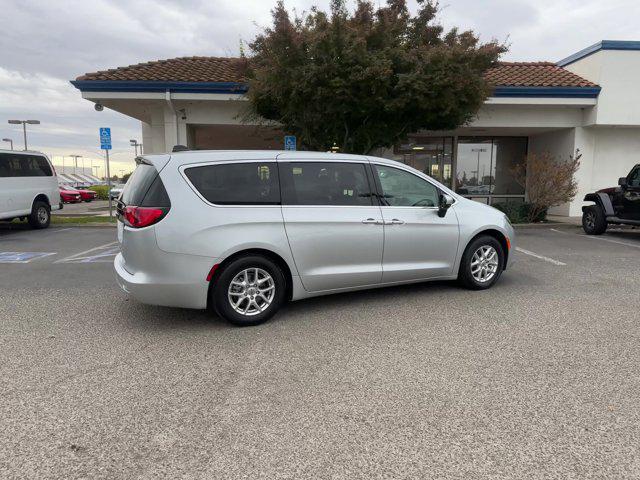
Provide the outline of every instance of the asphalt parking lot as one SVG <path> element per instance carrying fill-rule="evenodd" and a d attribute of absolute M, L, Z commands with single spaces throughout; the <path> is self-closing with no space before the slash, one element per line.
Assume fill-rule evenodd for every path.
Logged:
<path fill-rule="evenodd" d="M 519 230 L 517 262 L 491 291 L 469 292 L 449 283 L 415 285 L 320 298 L 289 304 L 273 321 L 255 328 L 237 329 L 203 312 L 147 306 L 127 298 L 113 280 L 111 262 L 116 251 L 114 228 L 54 228 L 35 232 L 17 226 L 0 226 L 0 478 L 428 478 L 493 479 L 560 478 L 567 479 L 640 478 L 640 274 L 640 230 L 616 229 L 601 237 L 585 237 L 576 226 L 539 227 Z"/>

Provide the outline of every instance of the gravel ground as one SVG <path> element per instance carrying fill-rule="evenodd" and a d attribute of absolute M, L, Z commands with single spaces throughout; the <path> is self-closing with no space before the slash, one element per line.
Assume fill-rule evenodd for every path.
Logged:
<path fill-rule="evenodd" d="M 587 238 L 575 227 L 519 229 L 518 246 L 553 262 L 519 252 L 516 263 L 490 292 L 469 292 L 449 283 L 423 284 L 320 298 L 290 304 L 273 321 L 255 328 L 236 329 L 203 312 L 146 306 L 126 297 L 114 283 L 108 250 L 116 232 L 110 229 L 72 228 L 34 232 L 13 228 L 0 230 L 0 251 L 31 251 L 56 253 L 26 264 L 0 264 L 0 478 L 221 478 L 350 478 L 565 479 L 640 478 L 640 358 L 638 293 L 640 289 L 640 231 L 618 230 L 597 238 Z M 108 252 L 85 264 L 59 260 L 90 257 L 97 252 Z"/>

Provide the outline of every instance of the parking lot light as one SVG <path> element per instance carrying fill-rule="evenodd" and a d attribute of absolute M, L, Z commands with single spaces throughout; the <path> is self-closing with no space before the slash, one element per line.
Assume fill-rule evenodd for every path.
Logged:
<path fill-rule="evenodd" d="M 82 155 L 68 155 L 74 159 L 74 172 L 73 170 L 74 175 L 76 174 L 77 164 L 77 160 L 78 158 L 82 158 Z"/>
<path fill-rule="evenodd" d="M 3 138 L 2 141 L 7 142 L 11 143 L 10 144 L 10 148 L 12 151 L 14 150 L 13 145 L 13 140 L 9 138 Z"/>
<path fill-rule="evenodd" d="M 25 152 L 28 148 L 27 141 L 26 127 L 26 124 L 35 125 L 42 123 L 38 120 L 8 120 L 9 125 L 10 124 L 22 124 L 23 128 L 24 144 L 24 148 Z"/>
<path fill-rule="evenodd" d="M 135 151 L 135 155 L 137 158 L 138 154 L 138 145 L 140 148 L 140 154 L 144 153 L 143 152 L 142 150 L 143 144 L 138 142 L 136 139 L 130 139 L 130 145 L 133 146 L 134 146 Z"/>

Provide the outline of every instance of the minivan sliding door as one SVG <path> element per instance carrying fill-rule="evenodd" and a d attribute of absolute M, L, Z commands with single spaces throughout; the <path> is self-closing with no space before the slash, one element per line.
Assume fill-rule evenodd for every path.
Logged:
<path fill-rule="evenodd" d="M 315 292 L 380 284 L 382 273 L 383 229 L 381 211 L 372 194 L 372 179 L 366 163 L 333 161 L 284 161 L 278 160 L 281 184 L 282 208 L 286 232 L 297 269 L 306 290 Z"/>

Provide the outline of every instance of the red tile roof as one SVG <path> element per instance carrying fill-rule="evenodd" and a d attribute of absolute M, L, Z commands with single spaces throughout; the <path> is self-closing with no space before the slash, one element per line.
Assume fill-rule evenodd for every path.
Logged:
<path fill-rule="evenodd" d="M 244 82 L 243 67 L 244 59 L 228 57 L 182 57 L 171 59 L 154 61 L 85 74 L 77 78 L 78 81 L 155 81 L 178 82 Z M 501 62 L 499 65 L 487 71 L 485 77 L 493 86 L 560 87 L 595 87 L 596 85 L 550 62 Z"/>
<path fill-rule="evenodd" d="M 499 86 L 553 87 L 595 87 L 595 84 L 551 62 L 501 62 L 499 65 L 487 71 L 485 77 L 492 85 Z"/>
<path fill-rule="evenodd" d="M 85 74 L 75 79 L 79 81 L 95 80 L 100 81 L 155 81 L 178 82 L 241 82 L 245 80 L 241 73 L 244 60 L 239 58 L 223 57 L 183 57 L 165 60 L 159 60 Z"/>

